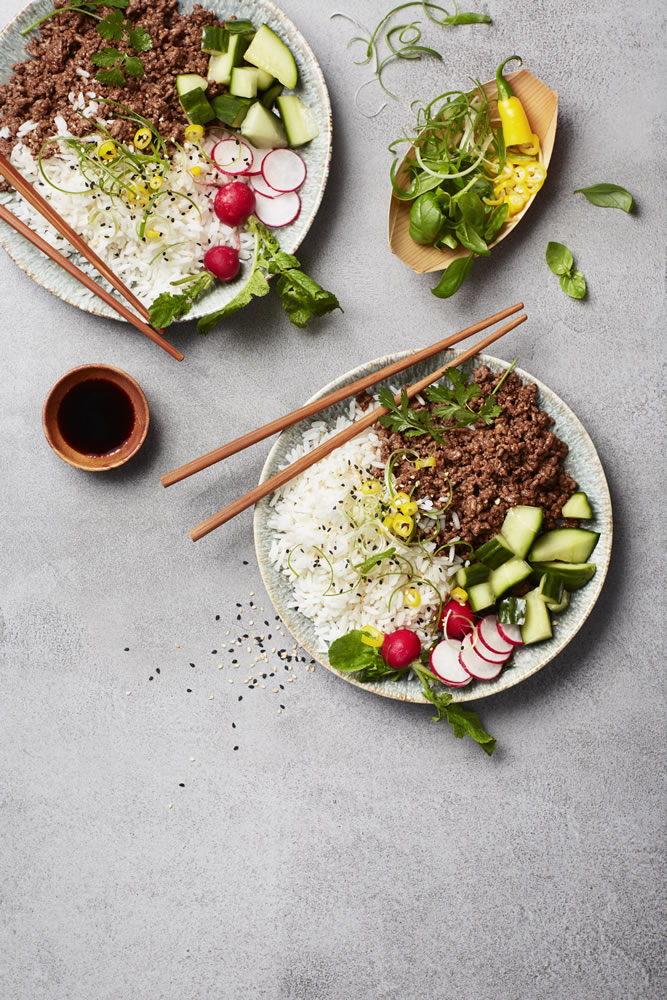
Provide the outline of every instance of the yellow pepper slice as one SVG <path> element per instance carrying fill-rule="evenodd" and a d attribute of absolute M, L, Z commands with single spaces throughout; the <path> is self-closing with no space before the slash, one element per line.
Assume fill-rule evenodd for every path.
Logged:
<path fill-rule="evenodd" d="M 533 133 L 530 142 L 523 143 L 518 146 L 520 151 L 529 155 L 536 155 L 539 153 L 540 145 L 539 137 Z"/>
<path fill-rule="evenodd" d="M 136 149 L 142 150 L 147 148 L 150 144 L 153 138 L 153 135 L 150 129 L 144 127 L 137 130 L 134 136 L 133 144 Z"/>
<path fill-rule="evenodd" d="M 430 456 L 423 459 L 417 459 L 414 464 L 415 464 L 415 469 L 420 470 L 418 469 L 426 468 L 435 467 L 436 463 L 435 456 Z"/>
<path fill-rule="evenodd" d="M 403 592 L 404 602 L 408 607 L 417 608 L 421 606 L 421 596 L 419 592 L 416 588 L 408 588 Z"/>
<path fill-rule="evenodd" d="M 118 154 L 116 143 L 111 140 L 106 140 L 98 145 L 96 149 L 96 153 L 99 158 L 100 159 L 106 162 L 110 162 L 116 158 Z"/>
<path fill-rule="evenodd" d="M 392 506 L 398 510 L 402 509 L 405 504 L 410 503 L 410 498 L 408 494 L 403 491 L 398 491 L 394 496 L 391 502 Z"/>
<path fill-rule="evenodd" d="M 361 642 L 364 644 L 373 648 L 379 648 L 383 645 L 384 639 L 384 634 L 376 628 L 370 625 L 364 625 L 361 630 Z"/>
<path fill-rule="evenodd" d="M 525 205 L 528 199 L 522 191 L 516 189 L 511 191 L 505 196 L 504 201 L 509 205 L 509 216 L 513 216 L 519 213 Z"/>
<path fill-rule="evenodd" d="M 501 192 L 496 198 L 492 199 L 484 197 L 481 199 L 484 203 L 490 206 L 496 207 L 502 204 L 504 196 Z"/>
<path fill-rule="evenodd" d="M 202 126 L 197 124 L 191 124 L 186 127 L 184 135 L 187 141 L 197 142 L 202 139 L 204 135 L 204 130 Z"/>
<path fill-rule="evenodd" d="M 455 587 L 451 592 L 451 597 L 456 601 L 461 604 L 465 604 L 468 599 L 468 594 L 466 590 L 460 587 Z"/>
<path fill-rule="evenodd" d="M 367 480 L 362 483 L 361 487 L 361 491 L 364 495 L 368 495 L 368 496 L 376 494 L 380 491 L 381 488 L 379 482 L 376 480 Z"/>
<path fill-rule="evenodd" d="M 164 180 L 160 175 L 154 175 L 149 182 L 149 187 L 153 190 L 159 190 L 163 184 Z"/>
<path fill-rule="evenodd" d="M 391 514 L 386 514 L 382 522 L 384 526 L 390 530 L 392 529 L 395 515 Z"/>
<path fill-rule="evenodd" d="M 404 514 L 398 514 L 393 518 L 392 531 L 401 538 L 408 539 L 412 534 L 414 527 L 414 521 L 412 517 Z"/>

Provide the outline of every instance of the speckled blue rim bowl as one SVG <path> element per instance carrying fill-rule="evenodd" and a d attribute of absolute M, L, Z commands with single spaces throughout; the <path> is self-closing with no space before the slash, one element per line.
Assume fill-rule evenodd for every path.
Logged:
<path fill-rule="evenodd" d="M 595 517 L 585 524 L 601 534 L 591 560 L 597 563 L 597 574 L 585 587 L 572 593 L 569 607 L 558 619 L 551 640 L 518 649 L 511 664 L 494 681 L 473 683 L 462 689 L 449 688 L 453 701 L 478 700 L 514 686 L 544 667 L 564 649 L 584 624 L 599 596 L 607 573 L 611 554 L 613 526 L 610 494 L 602 465 L 591 438 L 577 417 L 558 395 L 526 371 L 516 367 L 516 372 L 522 380 L 534 382 L 538 388 L 538 403 L 555 421 L 552 430 L 569 445 L 569 452 L 563 465 L 590 499 Z M 318 638 L 312 622 L 288 605 L 293 593 L 290 580 L 272 565 L 269 558 L 271 534 L 268 524 L 270 509 L 268 497 L 256 506 L 254 521 L 255 548 L 263 581 L 277 611 L 297 642 L 318 662 L 347 681 L 373 693 L 398 700 L 424 703 L 420 684 L 417 679 L 363 683 L 330 667 L 325 646 Z M 349 406 L 349 401 L 337 404 L 289 429 L 280 436 L 269 453 L 261 475 L 261 483 L 285 465 L 289 451 L 300 443 L 303 430 L 318 419 L 333 420 Z M 402 352 L 374 360 L 358 367 L 325 386 L 310 399 L 318 399 L 341 387 L 406 356 L 409 352 Z M 449 351 L 441 353 L 388 380 L 394 385 L 410 384 L 444 364 L 458 352 Z M 482 353 L 461 366 L 469 371 L 480 363 L 488 365 L 491 370 L 502 373 L 507 367 L 506 362 Z"/>

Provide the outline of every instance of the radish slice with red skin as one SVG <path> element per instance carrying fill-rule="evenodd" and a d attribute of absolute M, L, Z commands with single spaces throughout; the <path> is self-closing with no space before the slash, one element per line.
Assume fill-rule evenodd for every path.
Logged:
<path fill-rule="evenodd" d="M 255 213 L 260 222 L 270 228 L 281 228 L 291 223 L 298 217 L 301 207 L 301 202 L 297 192 L 288 192 L 271 199 L 256 193 L 256 209 Z"/>
<path fill-rule="evenodd" d="M 462 668 L 472 677 L 479 680 L 494 680 L 502 670 L 503 665 L 506 661 L 491 663 L 481 657 L 473 646 L 473 638 L 471 633 L 461 642 L 461 649 L 459 655 L 459 662 Z"/>
<path fill-rule="evenodd" d="M 247 175 L 253 166 L 254 159 L 252 151 L 247 144 L 236 139 L 224 139 L 216 144 L 213 148 L 211 156 L 219 170 L 227 175 Z"/>
<path fill-rule="evenodd" d="M 256 175 L 261 174 L 261 170 L 264 159 L 273 151 L 270 149 L 259 149 L 245 139 L 243 141 L 253 155 L 253 163 L 248 173 L 253 176 Z"/>
<path fill-rule="evenodd" d="M 291 149 L 280 148 L 271 151 L 264 159 L 261 169 L 264 178 L 267 184 L 276 190 L 284 193 L 298 190 L 305 181 L 307 172 L 306 164 L 300 156 Z"/>
<path fill-rule="evenodd" d="M 464 686 L 471 682 L 472 676 L 462 665 L 459 658 L 461 643 L 445 639 L 437 644 L 431 651 L 429 659 L 431 669 L 444 683 L 455 687 Z"/>
<path fill-rule="evenodd" d="M 497 629 L 500 635 L 505 641 L 513 646 L 519 646 L 523 645 L 521 634 L 521 630 L 519 626 L 515 624 L 508 624 L 497 622 Z"/>
<path fill-rule="evenodd" d="M 249 177 L 249 182 L 255 192 L 264 196 L 270 199 L 273 199 L 280 196 L 281 192 L 279 192 L 269 186 L 261 173 L 257 174 L 254 174 Z"/>
<path fill-rule="evenodd" d="M 505 655 L 510 654 L 513 648 L 513 644 L 503 639 L 498 630 L 498 624 L 496 614 L 492 614 L 484 617 L 476 626 L 480 642 L 483 646 L 494 654 L 501 655 Z"/>
<path fill-rule="evenodd" d="M 489 649 L 482 641 L 477 628 L 470 636 L 470 644 L 480 657 L 490 663 L 503 663 L 510 657 L 513 647 L 509 647 L 508 652 L 497 652 Z"/>

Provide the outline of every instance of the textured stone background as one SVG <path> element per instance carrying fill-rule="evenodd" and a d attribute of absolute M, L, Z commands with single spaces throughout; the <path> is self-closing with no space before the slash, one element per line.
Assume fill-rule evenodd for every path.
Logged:
<path fill-rule="evenodd" d="M 10 1000 L 394 1000 L 662 997 L 660 864 L 663 854 L 664 627 L 660 552 L 664 502 L 662 391 L 665 22 L 661 3 L 504 1 L 468 5 L 492 13 L 494 25 L 429 31 L 446 62 L 399 66 L 390 77 L 406 100 L 369 122 L 354 109 L 353 96 L 366 71 L 350 64 L 348 24 L 328 19 L 333 3 L 284 0 L 284 8 L 308 36 L 328 78 L 335 115 L 335 153 L 324 205 L 301 253 L 311 271 L 339 294 L 346 311 L 304 332 L 289 327 L 276 301 L 262 300 L 205 341 L 187 324 L 172 337 L 188 356 L 180 367 L 126 327 L 80 313 L 34 286 L 2 253 L 1 497 L 2 501 L 0 994 Z M 369 697 L 324 672 L 271 656 L 266 688 L 247 691 L 227 652 L 227 640 L 273 621 L 254 563 L 250 513 L 194 547 L 184 530 L 255 483 L 267 449 L 262 445 L 165 493 L 157 477 L 178 463 L 292 407 L 338 373 L 384 352 L 423 345 L 521 297 L 531 318 L 501 346 L 572 405 L 595 440 L 612 489 L 616 530 L 611 570 L 599 604 L 569 649 L 539 675 L 505 694 L 480 703 L 481 716 L 500 744 L 494 759 L 428 721 L 429 710 Z M 432 278 L 415 276 L 386 251 L 387 145 L 405 121 L 407 100 L 461 85 L 469 74 L 489 78 L 500 60 L 514 51 L 561 95 L 559 130 L 548 183 L 528 218 L 452 301 L 440 302 L 428 293 Z M 149 441 L 136 461 L 118 473 L 88 477 L 64 465 L 48 450 L 40 426 L 41 403 L 51 383 L 68 368 L 92 360 L 127 368 L 146 389 L 154 417 Z M 565 298 L 543 260 L 550 238 L 570 245 L 591 289 L 584 303 Z M 638 198 L 634 216 L 594 208 L 571 190 L 601 180 L 621 182 Z M 372 0 L 343 8 L 372 25 L 390 5 Z M 3 23 L 20 8 L 20 0 L 0 0 Z M 278 634 L 270 645 L 292 647 Z"/>

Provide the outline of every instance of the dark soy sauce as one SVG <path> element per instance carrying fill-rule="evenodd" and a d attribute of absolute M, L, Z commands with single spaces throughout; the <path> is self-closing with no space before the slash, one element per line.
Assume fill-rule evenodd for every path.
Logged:
<path fill-rule="evenodd" d="M 95 378 L 79 382 L 66 393 L 59 406 L 57 416 L 58 427 L 66 443 L 77 452 L 90 456 L 103 456 L 118 450 L 129 438 L 135 424 L 135 413 L 131 399 L 125 390 L 112 381 L 102 378 Z"/>

